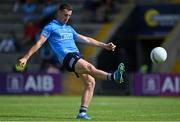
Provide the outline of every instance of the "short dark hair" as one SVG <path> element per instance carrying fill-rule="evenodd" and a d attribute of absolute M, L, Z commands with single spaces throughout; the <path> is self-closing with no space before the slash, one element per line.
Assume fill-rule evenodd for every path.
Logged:
<path fill-rule="evenodd" d="M 74 10 L 73 9 L 71 5 L 69 4 L 61 4 L 60 6 L 59 4 L 59 9 L 57 10 L 64 11 L 62 10 L 66 9 L 70 11 Z"/>

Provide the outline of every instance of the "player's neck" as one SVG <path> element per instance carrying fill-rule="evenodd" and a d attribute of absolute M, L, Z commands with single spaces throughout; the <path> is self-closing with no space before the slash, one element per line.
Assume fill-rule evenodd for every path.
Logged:
<path fill-rule="evenodd" d="M 59 22 L 57 23 L 60 23 L 62 25 L 66 25 L 66 23 L 64 23 L 58 18 L 55 19 Z"/>

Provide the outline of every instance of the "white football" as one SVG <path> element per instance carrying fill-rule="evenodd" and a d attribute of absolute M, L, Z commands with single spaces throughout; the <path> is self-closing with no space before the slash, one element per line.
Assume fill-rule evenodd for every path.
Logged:
<path fill-rule="evenodd" d="M 161 63 L 166 61 L 167 57 L 167 51 L 162 47 L 156 47 L 152 49 L 150 56 L 152 62 L 155 63 Z"/>

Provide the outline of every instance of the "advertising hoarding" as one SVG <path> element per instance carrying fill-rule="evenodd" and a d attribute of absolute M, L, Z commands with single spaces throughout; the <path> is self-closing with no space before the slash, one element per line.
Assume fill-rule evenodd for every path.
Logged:
<path fill-rule="evenodd" d="M 61 76 L 60 74 L 55 74 L 37 73 L 1 73 L 0 76 L 0 94 L 37 94 L 56 94 L 61 93 L 62 89 Z"/>
<path fill-rule="evenodd" d="M 135 74 L 135 79 L 134 81 L 135 85 L 134 87 L 135 95 L 140 96 L 150 96 L 148 95 L 157 96 L 180 96 L 180 74 Z"/>
<path fill-rule="evenodd" d="M 138 29 L 137 34 L 142 35 L 151 35 L 164 36 L 168 34 L 177 23 L 180 19 L 180 8 L 178 4 L 158 4 L 156 5 L 138 5 L 135 10 L 134 13 L 134 19 L 136 23 L 136 28 Z"/>

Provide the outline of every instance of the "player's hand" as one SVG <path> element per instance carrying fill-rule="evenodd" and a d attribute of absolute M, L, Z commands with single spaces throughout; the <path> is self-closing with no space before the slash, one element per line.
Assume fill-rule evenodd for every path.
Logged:
<path fill-rule="evenodd" d="M 109 50 L 114 51 L 116 47 L 116 45 L 115 45 L 111 42 L 106 44 L 106 49 Z"/>
<path fill-rule="evenodd" d="M 23 58 L 19 59 L 19 66 L 23 68 L 24 67 L 26 66 L 27 60 L 26 58 Z"/>

